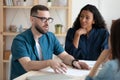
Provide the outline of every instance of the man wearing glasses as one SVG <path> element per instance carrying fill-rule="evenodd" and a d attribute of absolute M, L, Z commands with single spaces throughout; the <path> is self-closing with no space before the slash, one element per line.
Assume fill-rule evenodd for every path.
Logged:
<path fill-rule="evenodd" d="M 35 70 L 39 70 L 50 66 L 54 71 L 56 73 L 65 73 L 67 69 L 66 65 L 64 64 L 71 65 L 74 67 L 84 69 L 89 69 L 88 65 L 87 64 L 83 62 L 78 62 L 80 61 L 76 60 L 70 55 L 64 51 L 63 47 L 62 47 L 57 39 L 53 33 L 48 31 L 49 27 L 49 23 L 53 22 L 53 18 L 50 17 L 49 9 L 45 6 L 41 5 L 35 5 L 31 10 L 30 16 L 31 24 L 32 22 L 31 28 L 20 34 L 19 34 L 14 38 L 11 49 L 12 55 L 11 73 L 11 80 L 27 72 L 28 71 Z M 52 59 L 53 54 L 57 55 L 63 62 L 60 62 L 53 60 Z"/>

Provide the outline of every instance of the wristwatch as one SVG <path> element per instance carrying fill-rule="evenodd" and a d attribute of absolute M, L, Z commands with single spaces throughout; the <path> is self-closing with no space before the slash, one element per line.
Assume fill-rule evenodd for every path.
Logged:
<path fill-rule="evenodd" d="M 75 60 L 72 60 L 71 64 L 73 68 L 76 68 L 76 65 L 75 67 L 73 63 L 75 62 L 73 61 L 80 61 L 77 59 L 73 59 Z"/>

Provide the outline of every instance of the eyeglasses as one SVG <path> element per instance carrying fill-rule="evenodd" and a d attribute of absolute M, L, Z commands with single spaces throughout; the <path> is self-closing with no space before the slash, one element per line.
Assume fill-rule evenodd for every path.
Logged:
<path fill-rule="evenodd" d="M 41 22 L 45 23 L 46 22 L 48 21 L 48 23 L 52 23 L 53 22 L 53 18 L 49 17 L 50 18 L 43 17 L 33 16 L 31 17 L 35 17 L 41 20 Z"/>

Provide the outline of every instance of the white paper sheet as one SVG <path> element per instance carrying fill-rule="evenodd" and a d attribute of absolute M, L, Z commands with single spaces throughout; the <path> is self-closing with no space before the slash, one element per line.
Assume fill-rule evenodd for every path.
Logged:
<path fill-rule="evenodd" d="M 78 60 L 86 63 L 90 66 L 88 67 L 91 67 L 92 68 L 96 62 L 97 61 L 93 61 L 83 60 Z"/>
<path fill-rule="evenodd" d="M 90 70 L 83 70 L 72 68 L 68 68 L 67 73 L 64 74 L 74 76 L 76 77 L 85 76 L 89 74 Z M 88 61 L 84 60 L 78 60 L 80 61 L 85 62 L 90 66 L 88 67 L 93 67 L 96 61 Z M 54 72 L 53 69 L 49 68 L 41 71 L 44 71 L 47 72 L 45 71 L 50 72 Z"/>
<path fill-rule="evenodd" d="M 88 75 L 90 71 L 88 70 L 83 70 L 73 69 L 69 69 L 66 71 L 68 72 L 64 74 L 69 75 L 77 77 Z"/>

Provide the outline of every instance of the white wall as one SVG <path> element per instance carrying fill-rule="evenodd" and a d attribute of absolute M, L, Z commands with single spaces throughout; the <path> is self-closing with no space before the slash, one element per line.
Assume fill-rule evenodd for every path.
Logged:
<path fill-rule="evenodd" d="M 80 10 L 84 5 L 88 4 L 92 4 L 96 6 L 99 10 L 101 13 L 103 17 L 106 22 L 108 30 L 109 28 L 110 30 L 111 22 L 111 21 L 115 19 L 120 18 L 120 9 L 119 11 L 120 5 L 120 0 L 72 0 L 72 21 L 73 23 L 76 18 Z"/>
<path fill-rule="evenodd" d="M 103 16 L 104 17 L 109 29 L 110 29 L 110 28 L 112 21 L 113 20 L 119 18 L 120 18 L 120 9 L 119 11 L 120 5 L 120 0 L 113 0 L 115 1 L 111 0 L 102 0 L 101 4 L 102 2 L 101 8 L 101 12 Z M 108 3 L 109 1 L 109 5 Z"/>
<path fill-rule="evenodd" d="M 87 4 L 92 4 L 96 5 L 97 8 L 98 4 L 98 1 L 96 0 L 72 0 L 72 21 L 73 23 L 79 13 L 81 9 L 81 8 Z"/>

